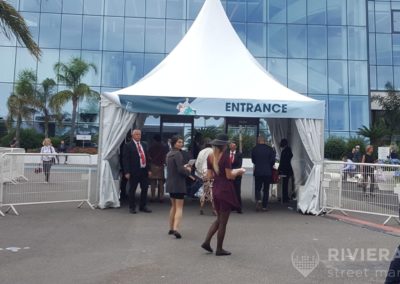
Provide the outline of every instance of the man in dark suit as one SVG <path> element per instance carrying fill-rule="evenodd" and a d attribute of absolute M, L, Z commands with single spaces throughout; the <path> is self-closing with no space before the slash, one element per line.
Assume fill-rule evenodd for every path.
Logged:
<path fill-rule="evenodd" d="M 237 169 L 242 167 L 242 161 L 243 159 L 241 151 L 237 151 L 237 147 L 236 142 L 232 141 L 229 146 L 229 155 L 231 163 L 232 169 Z M 235 191 L 237 197 L 240 205 L 240 207 L 237 211 L 237 213 L 242 214 L 242 209 L 241 188 L 241 184 L 242 176 L 238 175 L 235 179 L 234 181 Z"/>
<path fill-rule="evenodd" d="M 272 168 L 275 162 L 275 154 L 274 150 L 270 146 L 266 144 L 265 138 L 262 136 L 258 136 L 258 144 L 252 149 L 252 153 L 251 155 L 254 166 L 255 188 L 256 206 L 256 211 L 260 210 L 262 204 L 262 210 L 267 212 L 267 208 L 269 196 L 269 189 L 272 177 Z M 261 203 L 261 188 L 263 191 L 263 197 Z"/>
<path fill-rule="evenodd" d="M 132 134 L 132 141 L 125 145 L 124 149 L 123 162 L 124 176 L 129 180 L 129 212 L 136 215 L 135 195 L 138 184 L 140 184 L 141 192 L 140 199 L 139 210 L 143 212 L 149 213 L 152 211 L 146 206 L 147 202 L 147 194 L 149 182 L 148 178 L 151 173 L 149 170 L 150 168 L 148 161 L 147 145 L 141 142 L 141 130 L 137 129 L 134 129 L 131 134 Z"/>

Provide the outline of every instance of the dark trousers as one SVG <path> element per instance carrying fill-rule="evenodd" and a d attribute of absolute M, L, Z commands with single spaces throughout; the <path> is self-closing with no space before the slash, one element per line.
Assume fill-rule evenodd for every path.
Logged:
<path fill-rule="evenodd" d="M 262 207 L 265 208 L 267 208 L 269 197 L 269 191 L 271 179 L 271 176 L 255 176 L 255 194 L 256 200 L 257 202 L 261 200 L 261 189 L 263 192 L 262 203 Z"/>
<path fill-rule="evenodd" d="M 121 174 L 120 189 L 120 201 L 125 201 L 127 199 L 127 195 L 126 188 L 128 181 L 123 173 Z"/>
<path fill-rule="evenodd" d="M 236 178 L 234 181 L 235 193 L 239 202 L 240 208 L 242 208 L 241 190 L 241 178 Z"/>
<path fill-rule="evenodd" d="M 372 193 L 374 192 L 374 188 L 375 182 L 374 177 L 375 177 L 373 172 L 369 172 L 367 171 L 363 173 L 363 182 L 364 182 L 363 186 L 363 190 L 364 194 L 366 192 L 366 188 L 368 183 L 368 176 L 370 179 L 370 193 Z"/>
<path fill-rule="evenodd" d="M 50 173 L 51 168 L 53 163 L 51 162 L 53 161 L 43 161 L 43 170 L 45 177 L 45 181 L 47 182 L 49 181 Z"/>
<path fill-rule="evenodd" d="M 140 169 L 140 171 L 134 175 L 131 174 L 129 180 L 129 208 L 133 210 L 135 210 L 136 206 L 135 195 L 138 184 L 140 184 L 141 191 L 140 198 L 139 208 L 142 209 L 146 207 L 147 199 L 148 183 L 148 179 L 147 170 L 145 169 Z"/>
<path fill-rule="evenodd" d="M 390 265 L 385 282 L 385 284 L 396 284 L 400 283 L 400 246 L 399 246 L 396 251 L 395 255 Z"/>
<path fill-rule="evenodd" d="M 282 179 L 282 202 L 288 202 L 289 200 L 288 187 L 291 176 L 283 176 Z"/>

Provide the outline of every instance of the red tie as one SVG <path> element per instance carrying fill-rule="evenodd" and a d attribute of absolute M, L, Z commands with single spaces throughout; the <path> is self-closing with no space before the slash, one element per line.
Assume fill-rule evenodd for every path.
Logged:
<path fill-rule="evenodd" d="M 140 163 L 142 168 L 144 168 L 146 165 L 146 159 L 142 148 L 140 142 L 137 142 L 137 146 L 140 158 Z"/>
<path fill-rule="evenodd" d="M 231 152 L 230 158 L 231 164 L 233 163 L 234 159 L 234 152 Z"/>

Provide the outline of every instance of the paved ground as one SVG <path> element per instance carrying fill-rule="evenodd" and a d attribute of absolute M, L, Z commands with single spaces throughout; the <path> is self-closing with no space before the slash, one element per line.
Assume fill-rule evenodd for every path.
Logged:
<path fill-rule="evenodd" d="M 150 214 L 140 213 L 135 215 L 129 214 L 127 208 L 102 210 L 76 209 L 73 204 L 18 206 L 21 216 L 8 215 L 0 218 L 0 283 L 9 284 L 27 283 L 31 284 L 74 283 L 85 284 L 104 283 L 382 283 L 388 266 L 388 261 L 399 241 L 397 236 L 327 218 L 302 215 L 277 203 L 271 205 L 270 211 L 265 213 L 255 213 L 251 201 L 247 198 L 243 215 L 233 213 L 228 226 L 225 247 L 234 254 L 225 258 L 205 253 L 200 247 L 207 230 L 214 218 L 209 210 L 205 216 L 199 216 L 197 202 L 187 200 L 181 231 L 183 238 L 179 240 L 167 235 L 168 203 L 150 205 L 154 212 Z M 216 247 L 214 239 L 211 246 Z"/>

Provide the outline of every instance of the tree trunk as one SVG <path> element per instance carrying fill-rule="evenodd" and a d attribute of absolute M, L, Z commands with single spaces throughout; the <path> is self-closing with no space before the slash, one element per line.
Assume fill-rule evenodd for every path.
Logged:
<path fill-rule="evenodd" d="M 70 140 L 69 142 L 71 146 L 74 146 L 74 139 L 76 123 L 77 111 L 77 107 L 78 99 L 74 98 L 72 100 L 72 118 L 71 125 Z"/>
<path fill-rule="evenodd" d="M 48 138 L 49 126 L 49 116 L 46 110 L 44 113 L 45 114 L 44 119 L 44 130 L 45 138 Z"/>
<path fill-rule="evenodd" d="M 22 118 L 20 114 L 19 113 L 17 117 L 16 130 L 16 146 L 14 147 L 19 148 L 20 148 L 21 143 L 20 142 L 20 130 L 21 128 Z"/>

